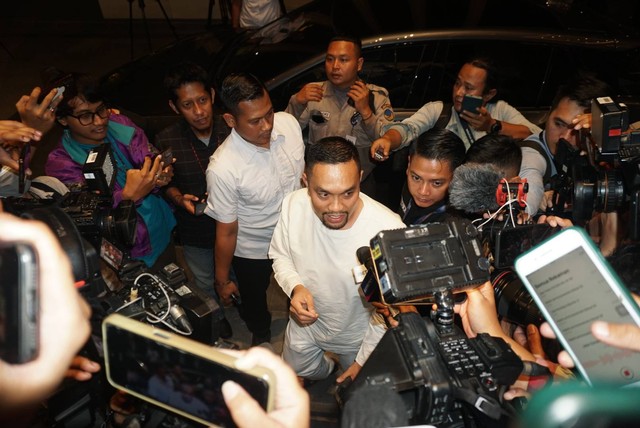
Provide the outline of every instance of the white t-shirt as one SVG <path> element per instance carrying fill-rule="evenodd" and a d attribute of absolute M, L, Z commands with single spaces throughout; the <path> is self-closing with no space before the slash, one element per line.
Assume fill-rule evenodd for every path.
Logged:
<path fill-rule="evenodd" d="M 359 265 L 356 252 L 361 246 L 369 246 L 369 242 L 379 231 L 406 227 L 399 216 L 361 192 L 363 207 L 354 224 L 347 230 L 333 230 L 325 227 L 313 211 L 307 189 L 301 189 L 285 197 L 280 218 L 273 235 L 269 255 L 273 260 L 273 268 L 276 280 L 289 297 L 296 284 L 303 284 L 313 296 L 316 311 L 319 315 L 318 320 L 309 326 L 301 327 L 296 323 L 289 323 L 288 329 L 307 328 L 312 331 L 315 341 L 322 349 L 339 353 L 348 352 L 359 347 L 369 323 L 372 307 L 362 296 L 351 269 Z"/>
<path fill-rule="evenodd" d="M 280 112 L 275 114 L 270 149 L 260 148 L 246 141 L 234 130 L 210 158 L 206 173 L 208 197 L 205 213 L 220 222 L 227 223 L 238 221 L 238 231 L 235 256 L 252 259 L 266 259 L 273 230 L 277 222 L 284 197 L 301 186 L 300 181 L 304 167 L 304 145 L 300 127 L 296 119 L 288 113 Z"/>
<path fill-rule="evenodd" d="M 239 21 L 241 28 L 259 28 L 275 20 L 281 16 L 281 10 L 279 0 L 242 0 L 242 6 Z"/>

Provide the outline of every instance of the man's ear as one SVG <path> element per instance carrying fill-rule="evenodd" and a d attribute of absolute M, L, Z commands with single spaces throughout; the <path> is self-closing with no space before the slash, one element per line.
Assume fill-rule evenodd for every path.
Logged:
<path fill-rule="evenodd" d="M 485 105 L 487 103 L 497 94 L 497 90 L 496 89 L 492 89 L 487 92 L 487 93 L 483 95 L 483 101 Z"/>
<path fill-rule="evenodd" d="M 235 128 L 236 124 L 236 121 L 234 116 L 230 113 L 224 113 L 223 116 L 223 118 L 228 126 L 231 128 Z"/>
<path fill-rule="evenodd" d="M 212 104 L 214 103 L 215 99 L 215 91 L 212 87 L 210 90 L 211 92 L 211 96 Z"/>
<path fill-rule="evenodd" d="M 360 173 L 360 182 L 362 182 L 363 172 L 363 170 L 361 170 Z"/>
<path fill-rule="evenodd" d="M 363 64 L 364 60 L 363 57 L 359 57 L 357 61 L 357 71 L 360 72 L 362 71 Z"/>
<path fill-rule="evenodd" d="M 56 118 L 57 122 L 64 127 L 67 127 L 68 123 L 68 121 L 63 117 L 59 117 L 61 118 Z"/>
<path fill-rule="evenodd" d="M 303 172 L 301 179 L 304 186 L 308 188 L 308 179 L 306 173 L 307 172 Z"/>
<path fill-rule="evenodd" d="M 177 114 L 181 114 L 177 108 L 172 100 L 169 100 L 168 103 L 171 109 Z"/>

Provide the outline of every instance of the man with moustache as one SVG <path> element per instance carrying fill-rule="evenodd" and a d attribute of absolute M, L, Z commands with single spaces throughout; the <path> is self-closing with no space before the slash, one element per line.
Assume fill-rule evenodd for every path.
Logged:
<path fill-rule="evenodd" d="M 445 128 L 453 132 L 462 139 L 467 149 L 477 140 L 487 134 L 494 134 L 505 135 L 518 139 L 523 139 L 534 133 L 539 133 L 540 129 L 535 125 L 529 122 L 521 113 L 504 101 L 492 101 L 497 94 L 497 71 L 493 65 L 488 59 L 478 58 L 466 62 L 461 68 L 453 86 L 452 95 L 453 104 L 451 108 L 450 116 Z M 401 122 L 392 124 L 383 129 L 384 135 L 373 143 L 370 150 L 372 155 L 377 152 L 387 159 L 390 152 L 405 147 L 427 130 L 436 126 L 445 105 L 440 101 L 433 101 L 426 104 L 410 117 Z M 482 98 L 482 106 L 475 112 L 470 112 L 462 109 L 462 102 L 465 95 L 478 96 Z"/>
<path fill-rule="evenodd" d="M 392 123 L 394 114 L 386 89 L 360 80 L 358 74 L 362 69 L 364 60 L 361 53 L 361 40 L 346 36 L 337 36 L 332 39 L 328 46 L 325 59 L 325 70 L 327 81 L 309 83 L 291 97 L 286 111 L 294 115 L 299 121 L 301 128 L 309 128 L 309 142 L 313 143 L 321 138 L 329 136 L 340 136 L 347 139 L 358 148 L 363 170 L 361 190 L 374 198 L 376 187 L 372 172 L 376 165 L 369 157 L 369 149 L 373 141 L 380 136 L 383 126 Z"/>
<path fill-rule="evenodd" d="M 360 192 L 361 167 L 357 148 L 343 137 L 327 137 L 307 146 L 305 156 L 305 171 L 303 177 L 306 187 L 288 195 L 283 202 L 280 218 L 274 232 L 269 252 L 273 265 L 276 280 L 290 299 L 290 321 L 287 326 L 283 348 L 283 357 L 300 377 L 312 380 L 327 378 L 333 371 L 337 364 L 324 354 L 328 350 L 339 356 L 341 366 L 346 369 L 355 361 L 366 331 L 374 327 L 375 319 L 371 317 L 372 308 L 360 294 L 351 270 L 360 264 L 355 253 L 361 246 L 368 246 L 371 238 L 380 231 L 405 227 L 398 215 Z"/>
<path fill-rule="evenodd" d="M 211 157 L 206 173 L 208 196 L 205 213 L 216 220 L 215 255 L 215 287 L 222 302 L 229 305 L 234 297 L 240 297 L 239 312 L 252 334 L 252 345 L 269 342 L 271 337 L 271 316 L 267 308 L 266 293 L 272 271 L 271 261 L 268 256 L 269 242 L 278 219 L 283 199 L 289 193 L 299 188 L 303 167 L 304 145 L 300 128 L 295 118 L 284 112 L 275 113 L 268 93 L 263 83 L 254 76 L 244 73 L 227 75 L 222 84 L 221 99 L 227 110 L 223 117 L 232 132 Z M 230 278 L 231 265 L 237 277 L 237 283 Z"/>
<path fill-rule="evenodd" d="M 182 118 L 156 135 L 155 142 L 156 147 L 161 150 L 171 149 L 175 160 L 173 167 L 174 175 L 165 189 L 164 197 L 175 206 L 175 213 L 179 241 L 182 245 L 185 260 L 193 274 L 197 286 L 219 302 L 214 286 L 214 261 L 215 221 L 201 211 L 196 211 L 197 205 L 206 203 L 206 179 L 205 172 L 211 155 L 230 133 L 230 129 L 223 120 L 221 113 L 214 113 L 213 103 L 215 92 L 210 86 L 206 71 L 195 63 L 184 62 L 172 67 L 165 76 L 164 84 L 169 100 L 169 107 Z M 219 311 L 220 337 L 228 338 L 232 335 L 231 327 L 225 317 L 223 311 Z"/>

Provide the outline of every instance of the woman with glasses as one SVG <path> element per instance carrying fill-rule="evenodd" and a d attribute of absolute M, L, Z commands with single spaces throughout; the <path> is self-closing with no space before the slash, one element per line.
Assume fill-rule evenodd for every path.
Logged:
<path fill-rule="evenodd" d="M 159 188 L 166 185 L 172 176 L 172 167 L 163 163 L 150 144 L 143 131 L 128 118 L 109 109 L 96 81 L 86 76 L 68 75 L 57 81 L 64 83 L 63 101 L 58 104 L 55 113 L 57 122 L 65 128 L 60 143 L 49 155 L 45 168 L 46 174 L 57 178 L 73 190 L 85 185 L 83 166 L 91 150 L 102 144 L 109 144 L 116 167 L 116 179 L 112 192 L 113 208 L 125 199 L 135 202 L 138 218 L 135 242 L 130 252 L 132 258 L 142 260 L 149 268 L 156 264 L 163 265 L 174 259 L 167 249 L 176 220 L 169 206 L 158 192 Z"/>

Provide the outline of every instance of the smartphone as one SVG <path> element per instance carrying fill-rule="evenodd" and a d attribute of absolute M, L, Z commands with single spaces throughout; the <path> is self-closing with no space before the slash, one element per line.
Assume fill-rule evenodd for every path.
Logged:
<path fill-rule="evenodd" d="M 19 242 L 10 244 L 0 243 L 0 359 L 12 364 L 21 364 L 32 360 L 37 357 L 39 346 L 38 313 L 39 309 L 38 290 L 37 256 L 33 247 L 29 244 Z"/>
<path fill-rule="evenodd" d="M 161 160 L 164 164 L 165 167 L 170 165 L 173 163 L 173 159 L 172 148 L 168 148 L 162 152 L 161 155 Z"/>
<path fill-rule="evenodd" d="M 640 326 L 640 311 L 625 287 L 584 230 L 576 227 L 561 230 L 552 237 L 518 257 L 515 262 L 515 269 L 563 346 L 573 359 L 580 374 L 590 385 L 608 383 L 631 386 L 640 386 L 640 353 L 612 347 L 596 340 L 590 331 L 591 324 L 597 320 L 616 323 L 625 323 Z"/>
<path fill-rule="evenodd" d="M 224 381 L 231 380 L 239 384 L 267 411 L 272 410 L 275 390 L 275 378 L 273 372 L 266 368 L 256 367 L 250 370 L 239 370 L 233 365 L 236 358 L 204 344 L 114 313 L 103 320 L 102 329 L 107 379 L 115 387 L 163 408 L 206 425 L 235 426 L 223 399 L 221 387 Z"/>
<path fill-rule="evenodd" d="M 464 95 L 462 103 L 462 110 L 475 114 L 478 114 L 478 110 L 476 110 L 482 106 L 483 101 L 482 97 L 478 96 L 468 95 Z"/>
<path fill-rule="evenodd" d="M 195 212 L 194 213 L 195 216 L 200 216 L 204 214 L 207 205 L 207 201 L 208 195 L 205 193 L 206 194 L 201 197 L 199 197 L 198 201 L 194 203 Z"/>

